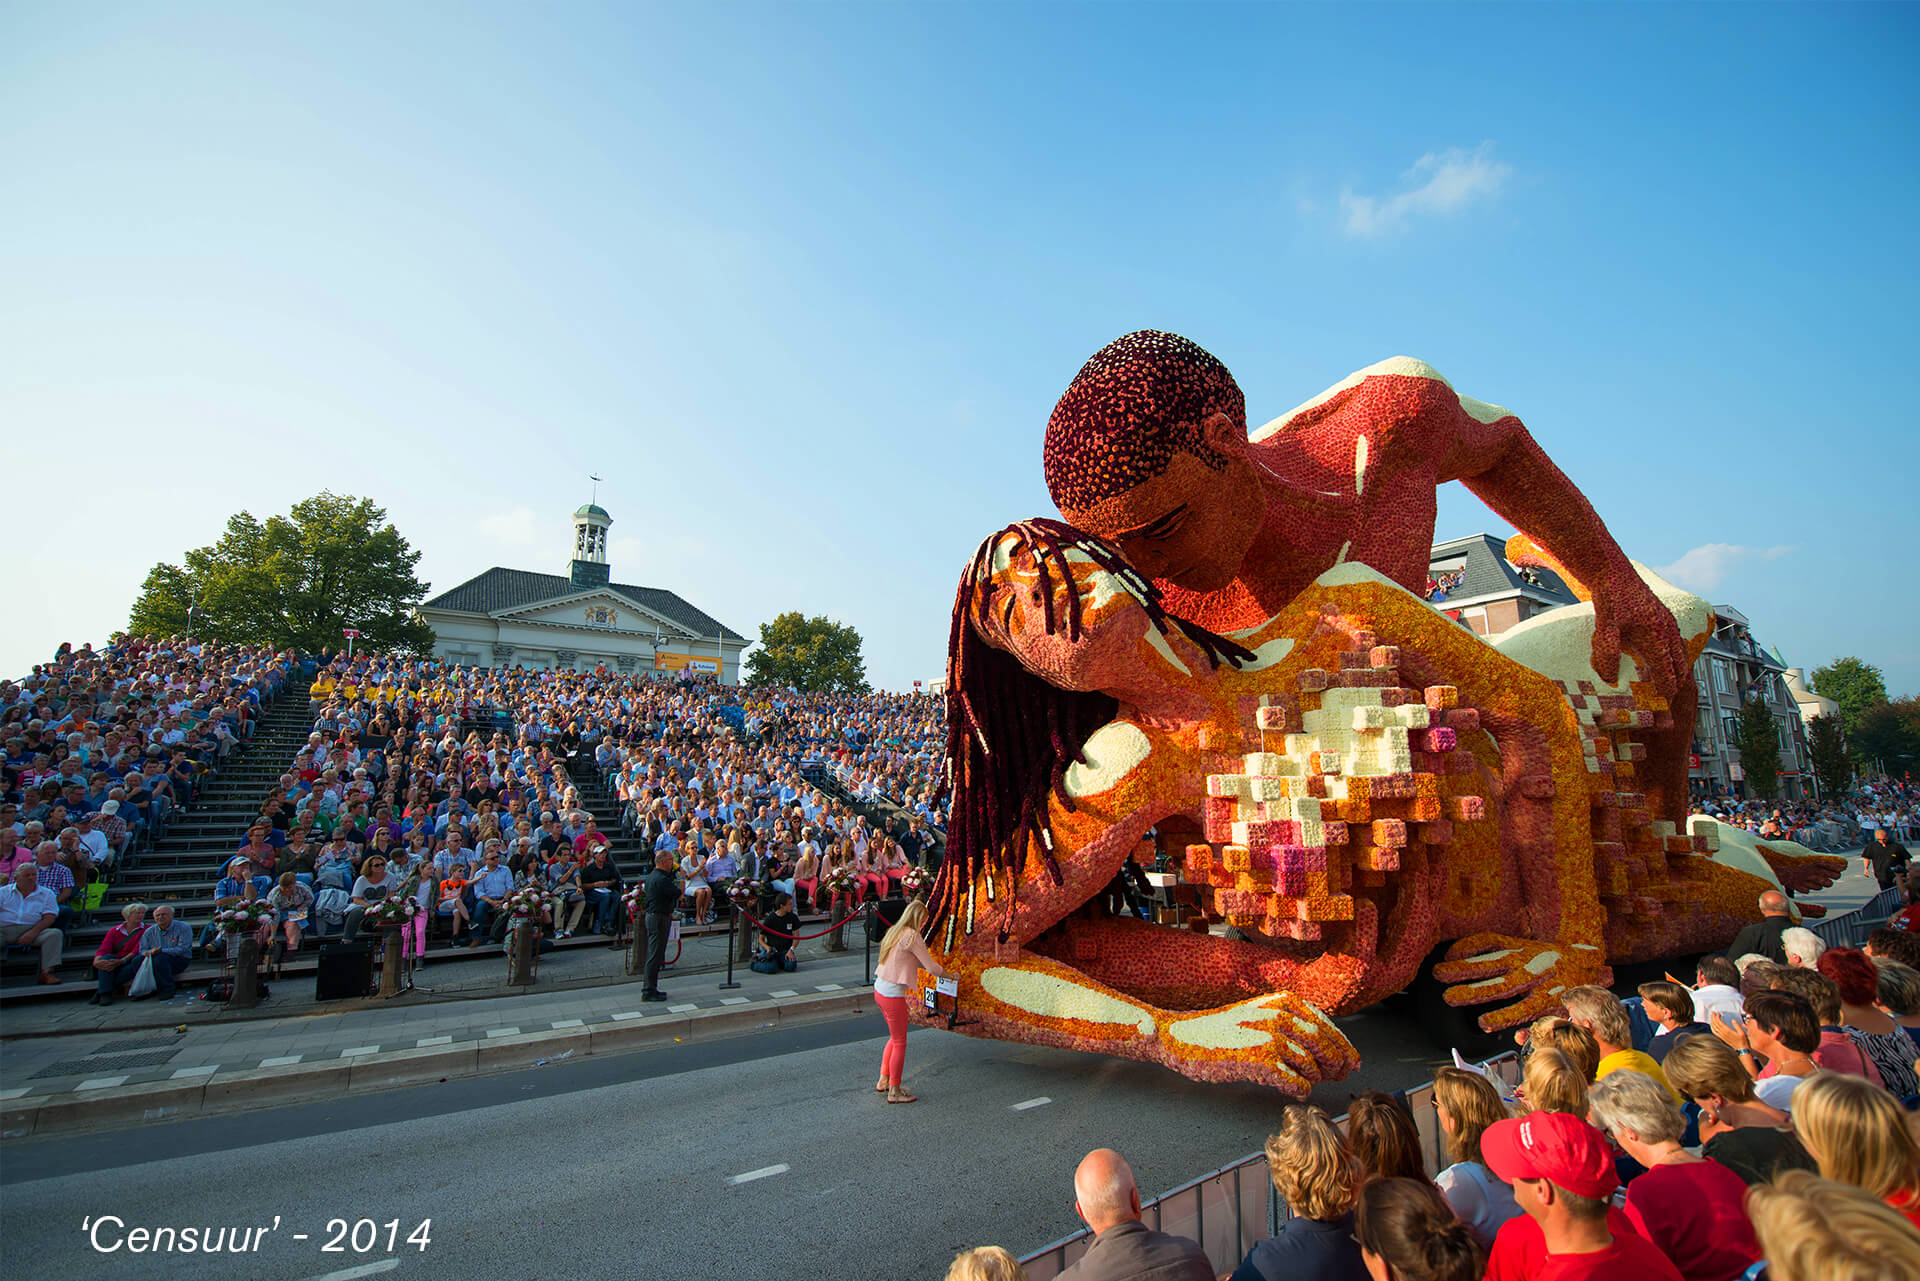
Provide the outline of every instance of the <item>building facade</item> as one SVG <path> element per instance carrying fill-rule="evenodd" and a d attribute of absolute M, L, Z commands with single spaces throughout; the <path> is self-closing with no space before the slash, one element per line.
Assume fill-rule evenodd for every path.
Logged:
<path fill-rule="evenodd" d="M 494 567 L 424 602 L 416 613 L 435 631 L 434 657 L 446 662 L 481 667 L 557 668 L 588 671 L 600 666 L 617 672 L 707 673 L 727 684 L 739 683 L 739 656 L 750 642 L 669 590 L 613 583 L 606 552 L 611 515 L 593 503 L 574 512 L 573 556 L 566 575 Z"/>
<path fill-rule="evenodd" d="M 1743 700 L 1759 697 L 1774 715 L 1780 746 L 1779 797 L 1798 800 L 1812 793 L 1812 771 L 1804 718 L 1829 701 L 1806 692 L 1797 672 L 1763 649 L 1751 636 L 1749 620 L 1732 606 L 1715 606 L 1715 631 L 1694 667 L 1699 703 L 1690 762 L 1690 786 L 1697 795 L 1755 796 L 1739 762 L 1737 720 Z M 1553 571 L 1518 567 L 1505 558 L 1505 541 L 1483 533 L 1432 545 L 1425 597 L 1433 607 L 1483 637 L 1492 638 L 1541 612 L 1577 602 L 1577 597 Z"/>

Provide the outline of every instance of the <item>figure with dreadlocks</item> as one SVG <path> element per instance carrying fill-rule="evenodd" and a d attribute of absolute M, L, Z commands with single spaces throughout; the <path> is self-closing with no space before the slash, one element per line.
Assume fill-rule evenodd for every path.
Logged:
<path fill-rule="evenodd" d="M 1628 564 L 1591 510 L 1509 413 L 1459 397 L 1427 367 L 1399 360 L 1360 373 L 1249 441 L 1239 391 L 1221 364 L 1184 339 L 1149 332 L 1126 337 L 1089 361 L 1056 410 L 1046 440 L 1047 482 L 1069 523 L 1037 519 L 1010 526 L 981 543 L 955 595 L 947 681 L 951 810 L 947 858 L 933 892 L 927 939 L 944 966 L 964 977 L 959 1031 L 1143 1058 L 1200 1079 L 1260 1081 L 1297 1095 L 1351 1070 L 1355 1053 L 1329 1019 L 1406 987 L 1438 946 L 1456 944 L 1435 972 L 1453 1004 L 1501 1003 L 1480 1024 L 1507 1027 L 1552 1009 L 1565 986 L 1607 980 L 1606 956 L 1656 954 L 1678 936 L 1663 900 L 1694 900 L 1686 942 L 1737 928 L 1754 876 L 1691 866 L 1668 874 L 1658 842 L 1678 840 L 1639 809 L 1603 824 L 1600 808 L 1660 803 L 1659 783 L 1619 794 L 1650 739 L 1692 715 L 1686 674 L 1710 630 L 1710 609 Z M 1459 477 L 1517 519 L 1542 495 L 1552 511 L 1529 523 L 1603 598 L 1560 622 L 1545 660 L 1507 659 L 1421 602 L 1436 482 Z M 1204 910 L 1185 931 L 1107 914 L 1104 892 L 1143 834 L 1153 827 L 1185 844 L 1183 880 L 1200 888 Z M 1619 679 L 1614 729 L 1583 728 L 1566 691 Z M 1602 882 L 1623 906 L 1610 917 L 1601 904 Z M 1638 895 L 1623 898 L 1632 846 Z M 1224 921 L 1242 928 L 1236 940 L 1204 928 Z M 1622 664 L 1623 643 L 1647 670 Z"/>

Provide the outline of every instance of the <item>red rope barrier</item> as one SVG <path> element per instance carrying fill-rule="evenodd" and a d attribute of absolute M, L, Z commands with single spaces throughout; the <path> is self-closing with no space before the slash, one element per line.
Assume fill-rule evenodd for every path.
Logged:
<path fill-rule="evenodd" d="M 852 913 L 816 934 L 799 935 L 789 934 L 767 927 L 750 910 L 736 904 L 740 913 L 756 926 L 772 936 L 793 941 L 804 941 L 826 936 L 840 926 L 844 925 L 863 914 L 858 908 Z"/>

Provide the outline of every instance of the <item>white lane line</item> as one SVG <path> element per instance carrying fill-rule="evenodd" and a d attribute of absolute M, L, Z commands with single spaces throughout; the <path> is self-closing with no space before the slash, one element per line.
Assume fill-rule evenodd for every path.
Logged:
<path fill-rule="evenodd" d="M 74 1087 L 75 1092 L 83 1092 L 116 1087 L 123 1084 L 130 1078 L 127 1074 L 113 1076 L 88 1080 L 82 1082 Z"/>
<path fill-rule="evenodd" d="M 269 1067 L 288 1066 L 300 1063 L 304 1057 L 300 1053 L 286 1056 L 272 1057 L 262 1059 L 259 1066 L 263 1068 Z"/>
<path fill-rule="evenodd" d="M 728 1179 L 729 1185 L 738 1185 L 788 1172 L 790 1168 L 789 1164 L 781 1163 L 736 1175 Z"/>
<path fill-rule="evenodd" d="M 749 1003 L 749 998 L 743 997 L 729 997 L 720 999 L 720 1004 L 730 1006 Z"/>
<path fill-rule="evenodd" d="M 842 985 L 829 983 L 816 985 L 814 990 L 823 992 L 844 990 Z"/>
<path fill-rule="evenodd" d="M 220 1065 L 214 1064 L 179 1069 L 173 1072 L 170 1079 L 176 1080 L 194 1077 L 211 1075 L 217 1072 Z"/>
<path fill-rule="evenodd" d="M 575 1018 L 551 1022 L 551 1029 L 558 1030 L 585 1026 L 583 1019 Z"/>
<path fill-rule="evenodd" d="M 486 1031 L 486 1037 L 501 1037 L 520 1034 L 520 1027 L 513 1027 L 490 1029 Z"/>
<path fill-rule="evenodd" d="M 675 1013 L 681 1013 L 698 1010 L 698 1004 L 690 1003 L 678 1004 L 668 1006 L 668 1012 Z"/>
<path fill-rule="evenodd" d="M 416 1042 L 416 1048 L 427 1048 L 435 1046 L 452 1044 L 453 1039 L 451 1035 L 438 1036 L 419 1038 Z"/>
<path fill-rule="evenodd" d="M 1047 1096 L 1041 1096 L 1011 1105 L 1010 1110 L 1019 1111 L 1027 1110 L 1050 1104 L 1052 1100 Z"/>
<path fill-rule="evenodd" d="M 340 1053 L 340 1058 L 357 1057 L 377 1053 L 380 1048 L 377 1044 L 343 1049 Z"/>
<path fill-rule="evenodd" d="M 304 1279 L 304 1281 L 357 1281 L 357 1279 L 380 1274 L 398 1267 L 400 1262 L 398 1258 L 388 1259 L 331 1272 Z"/>
<path fill-rule="evenodd" d="M 770 992 L 769 996 L 773 998 L 792 998 L 798 995 L 797 991 L 788 989 Z"/>
<path fill-rule="evenodd" d="M 628 1021 L 643 1018 L 644 1014 L 641 1012 L 619 1012 L 611 1015 L 612 1021 Z"/>

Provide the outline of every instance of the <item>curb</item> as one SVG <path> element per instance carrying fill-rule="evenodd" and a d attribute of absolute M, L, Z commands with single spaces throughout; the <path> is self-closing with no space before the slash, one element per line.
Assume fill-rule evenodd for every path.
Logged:
<path fill-rule="evenodd" d="M 801 997 L 775 1005 L 728 1007 L 657 1018 L 609 1022 L 574 1028 L 530 1032 L 459 1045 L 400 1050 L 318 1063 L 226 1071 L 193 1080 L 155 1082 L 93 1092 L 21 1097 L 0 1105 L 0 1140 L 13 1141 L 176 1121 L 199 1115 L 257 1110 L 314 1102 L 364 1091 L 404 1088 L 438 1081 L 510 1071 L 563 1054 L 614 1055 L 680 1042 L 735 1036 L 782 1024 L 803 1025 L 872 1009 L 871 993 L 865 989 Z"/>

